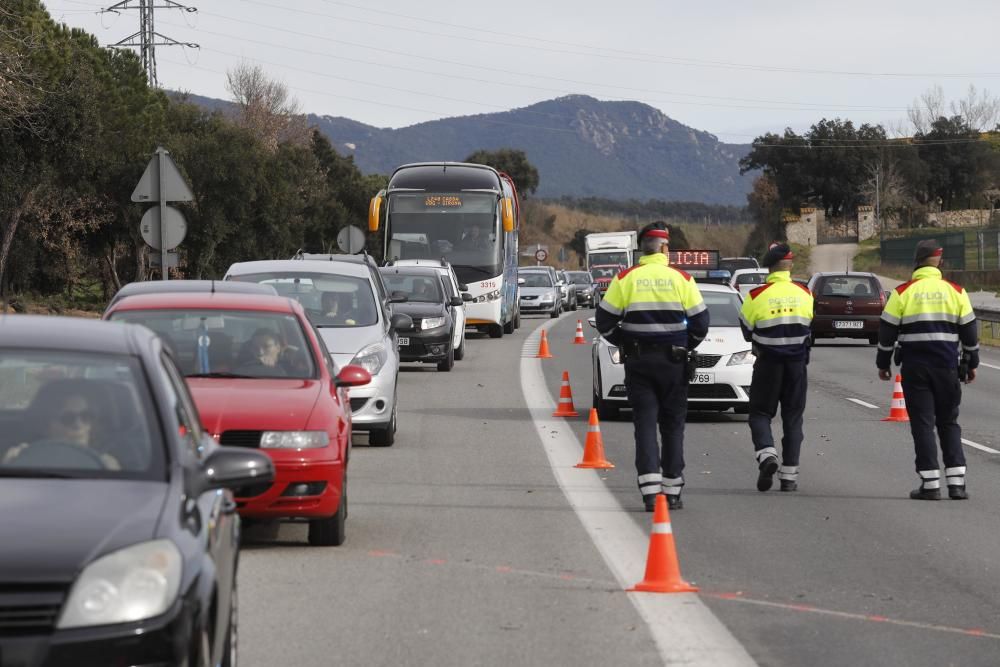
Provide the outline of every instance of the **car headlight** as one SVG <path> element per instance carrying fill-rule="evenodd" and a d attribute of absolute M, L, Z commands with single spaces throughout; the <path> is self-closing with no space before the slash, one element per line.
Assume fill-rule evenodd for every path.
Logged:
<path fill-rule="evenodd" d="M 377 374 L 381 369 L 388 359 L 388 355 L 384 345 L 381 343 L 374 343 L 365 347 L 357 353 L 350 364 L 358 365 L 366 369 L 372 375 Z"/>
<path fill-rule="evenodd" d="M 326 431 L 266 431 L 261 434 L 260 448 L 277 448 L 300 449 L 319 448 L 329 446 L 329 437 Z"/>
<path fill-rule="evenodd" d="M 444 326 L 446 319 L 445 317 L 435 317 L 431 318 L 425 318 L 420 321 L 420 330 L 425 330 L 432 329 Z"/>
<path fill-rule="evenodd" d="M 609 353 L 612 363 L 617 364 L 621 364 L 622 362 L 620 350 L 618 347 L 612 346 L 609 349 Z"/>
<path fill-rule="evenodd" d="M 544 295 L 540 298 L 540 302 L 545 303 L 552 303 L 554 300 L 554 296 L 551 294 L 546 294 L 548 295 Z"/>
<path fill-rule="evenodd" d="M 88 565 L 75 581 L 57 625 L 59 629 L 127 623 L 152 618 L 165 613 L 176 600 L 181 582 L 182 560 L 179 550 L 172 541 L 163 539 L 137 544 L 106 555 Z"/>
<path fill-rule="evenodd" d="M 753 364 L 755 361 L 755 357 L 751 350 L 745 350 L 732 355 L 727 365 L 729 366 L 736 365 Z"/>

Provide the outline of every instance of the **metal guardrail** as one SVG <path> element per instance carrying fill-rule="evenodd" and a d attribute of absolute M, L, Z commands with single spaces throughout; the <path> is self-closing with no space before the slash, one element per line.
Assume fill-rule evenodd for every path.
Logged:
<path fill-rule="evenodd" d="M 979 328 L 979 340 L 981 344 L 996 346 L 1000 346 L 1000 310 L 992 308 L 974 308 Z"/>

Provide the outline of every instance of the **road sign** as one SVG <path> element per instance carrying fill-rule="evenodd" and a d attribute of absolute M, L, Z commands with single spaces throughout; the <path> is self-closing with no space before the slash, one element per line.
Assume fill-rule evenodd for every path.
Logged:
<path fill-rule="evenodd" d="M 175 268 L 179 266 L 179 256 L 176 250 L 169 250 L 166 254 L 166 264 L 167 268 Z M 150 266 L 154 267 L 163 265 L 163 258 L 161 252 L 151 251 L 149 254 Z"/>
<path fill-rule="evenodd" d="M 539 248 L 534 254 L 536 261 L 541 262 L 545 261 L 548 256 L 547 250 Z"/>
<path fill-rule="evenodd" d="M 343 252 L 350 254 L 354 254 L 359 252 L 364 248 L 365 242 L 365 236 L 363 231 L 358 226 L 350 225 L 341 229 L 337 236 L 337 244 L 339 249 Z"/>
<path fill-rule="evenodd" d="M 149 208 L 143 216 L 140 225 L 140 231 L 145 242 L 154 249 L 160 249 L 164 243 L 169 251 L 175 248 L 185 239 L 187 229 L 185 219 L 180 210 L 170 206 Z M 164 213 L 163 224 L 165 228 L 161 231 L 161 207 Z"/>
<path fill-rule="evenodd" d="M 156 153 L 148 164 L 138 184 L 131 195 L 131 200 L 135 202 L 170 201 L 194 201 L 194 195 L 182 176 L 176 165 L 166 149 L 158 146 Z M 161 176 L 160 172 L 161 153 L 162 154 L 163 172 Z M 163 196 L 161 198 L 161 182 Z"/>

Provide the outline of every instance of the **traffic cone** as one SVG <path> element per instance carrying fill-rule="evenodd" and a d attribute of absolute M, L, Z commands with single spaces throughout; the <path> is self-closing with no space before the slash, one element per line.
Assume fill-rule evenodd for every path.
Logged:
<path fill-rule="evenodd" d="M 909 422 L 908 414 L 905 403 L 905 399 L 901 384 L 901 375 L 896 375 L 889 416 L 881 421 L 898 422 Z"/>
<path fill-rule="evenodd" d="M 536 355 L 536 358 L 553 358 L 553 355 L 550 353 L 547 338 L 546 330 L 543 329 L 541 333 L 541 339 L 538 352 Z"/>
<path fill-rule="evenodd" d="M 699 590 L 682 579 L 676 552 L 665 494 L 658 494 L 656 500 L 645 574 L 643 581 L 635 585 L 629 592 L 653 592 L 662 593 L 695 592 Z"/>
<path fill-rule="evenodd" d="M 553 413 L 552 417 L 575 417 L 580 415 L 575 409 L 573 402 L 568 372 L 564 370 L 560 390 L 560 394 L 558 402 L 557 410 Z"/>
<path fill-rule="evenodd" d="M 616 467 L 605 459 L 603 443 L 596 409 L 592 408 L 590 411 L 588 431 L 584 447 L 583 458 L 575 467 L 582 468 L 609 469 Z"/>
<path fill-rule="evenodd" d="M 582 321 L 578 320 L 576 329 L 575 338 L 573 342 L 578 345 L 583 344 L 588 344 L 584 336 L 582 325 Z"/>

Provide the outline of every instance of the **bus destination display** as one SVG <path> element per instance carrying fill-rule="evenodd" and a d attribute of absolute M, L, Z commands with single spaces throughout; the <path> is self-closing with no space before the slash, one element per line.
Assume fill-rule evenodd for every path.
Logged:
<path fill-rule="evenodd" d="M 462 207 L 462 201 L 461 197 L 453 195 L 427 195 L 425 197 L 424 204 L 426 208 L 443 208 Z"/>

